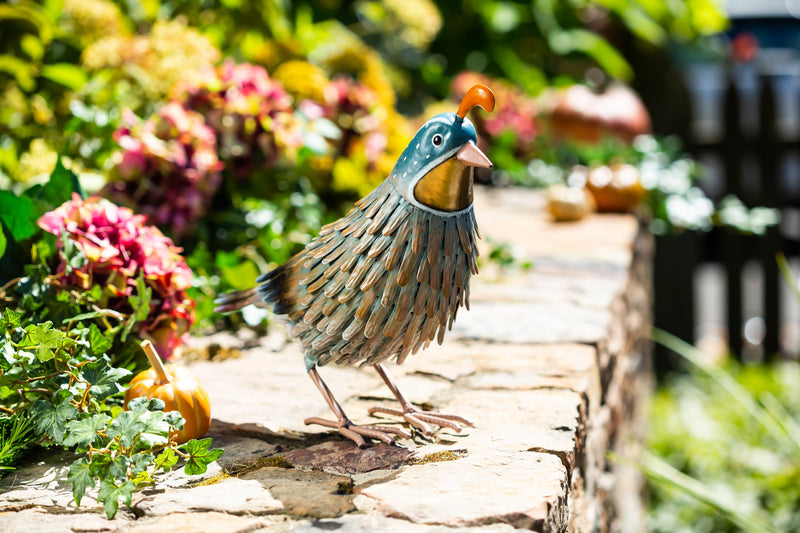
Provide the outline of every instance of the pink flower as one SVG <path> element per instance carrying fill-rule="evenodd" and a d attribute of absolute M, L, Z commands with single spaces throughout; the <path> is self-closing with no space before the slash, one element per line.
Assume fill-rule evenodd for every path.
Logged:
<path fill-rule="evenodd" d="M 106 186 L 105 193 L 120 202 L 137 206 L 138 210 L 151 217 L 156 223 L 168 226 L 177 237 L 189 230 L 191 224 L 206 212 L 213 196 L 220 184 L 223 165 L 217 154 L 217 138 L 215 132 L 206 125 L 202 115 L 187 109 L 177 102 L 171 102 L 160 109 L 157 115 L 143 123 L 130 112 L 123 114 L 123 126 L 115 132 L 114 138 L 122 149 L 116 156 L 116 166 L 120 179 Z"/>
<path fill-rule="evenodd" d="M 130 209 L 119 207 L 107 200 L 95 196 L 84 200 L 75 193 L 72 199 L 40 217 L 37 224 L 46 231 L 58 235 L 61 261 L 57 271 L 63 275 L 62 281 L 64 285 L 87 290 L 96 284 L 105 289 L 101 305 L 126 313 L 133 313 L 128 297 L 136 293 L 138 276 L 143 276 L 146 286 L 152 290 L 149 317 L 139 326 L 141 336 L 154 339 L 163 358 L 168 359 L 180 344 L 194 321 L 194 302 L 184 293 L 191 285 L 192 273 L 176 246 L 155 227 L 145 225 L 146 216 L 133 214 Z M 61 239 L 64 234 L 73 241 L 86 258 L 86 263 L 80 267 L 68 269 Z"/>
<path fill-rule="evenodd" d="M 205 69 L 194 78 L 178 84 L 171 93 L 172 99 L 203 115 L 207 125 L 217 134 L 219 155 L 230 162 L 230 169 L 236 177 L 243 179 L 251 177 L 253 167 L 270 167 L 295 161 L 297 152 L 303 143 L 302 135 L 298 135 L 292 99 L 281 83 L 271 78 L 263 67 L 245 63 L 237 64 L 230 59 L 215 69 Z"/>

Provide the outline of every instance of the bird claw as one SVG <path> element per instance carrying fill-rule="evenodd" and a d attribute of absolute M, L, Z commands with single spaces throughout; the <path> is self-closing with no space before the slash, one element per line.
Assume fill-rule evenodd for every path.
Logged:
<path fill-rule="evenodd" d="M 389 445 L 396 445 L 396 442 L 392 435 L 405 439 L 411 439 L 412 435 L 403 429 L 383 426 L 365 425 L 359 425 L 353 424 L 349 419 L 344 419 L 337 422 L 316 417 L 310 417 L 303 422 L 307 425 L 315 424 L 335 429 L 342 435 L 354 441 L 359 448 L 365 448 L 367 444 L 364 437 L 381 441 Z"/>
<path fill-rule="evenodd" d="M 447 427 L 459 433 L 460 433 L 464 426 L 473 427 L 474 425 L 471 421 L 461 416 L 431 411 L 421 411 L 410 405 L 403 410 L 381 407 L 373 407 L 368 410 L 368 414 L 381 413 L 388 414 L 401 417 L 412 426 L 420 430 L 424 435 L 428 436 L 433 433 L 428 423 L 437 425 L 441 427 Z"/>

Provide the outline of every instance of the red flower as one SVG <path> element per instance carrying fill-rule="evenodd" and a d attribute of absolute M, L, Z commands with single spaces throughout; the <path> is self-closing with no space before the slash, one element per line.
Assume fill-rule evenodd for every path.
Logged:
<path fill-rule="evenodd" d="M 119 207 L 107 200 L 95 197 L 84 200 L 74 193 L 73 199 L 40 217 L 37 224 L 48 232 L 58 235 L 61 260 L 58 271 L 64 274 L 63 284 L 86 290 L 97 284 L 104 289 L 102 305 L 126 313 L 134 312 L 128 298 L 137 293 L 137 279 L 142 276 L 146 286 L 151 289 L 150 315 L 139 326 L 141 336 L 152 339 L 163 358 L 168 359 L 182 342 L 194 320 L 194 303 L 184 292 L 191 286 L 192 273 L 176 246 L 154 226 L 145 226 L 146 216 L 133 214 L 130 209 Z M 87 262 L 79 268 L 67 269 L 61 238 L 65 234 L 80 249 Z"/>

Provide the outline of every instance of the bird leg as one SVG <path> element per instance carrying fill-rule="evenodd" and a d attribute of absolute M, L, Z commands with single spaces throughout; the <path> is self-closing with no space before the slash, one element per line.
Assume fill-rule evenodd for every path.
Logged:
<path fill-rule="evenodd" d="M 308 372 L 310 377 L 321 393 L 330 408 L 338 420 L 336 422 L 316 417 L 307 418 L 304 422 L 306 425 L 315 424 L 335 429 L 342 435 L 354 441 L 360 449 L 367 445 L 364 437 L 380 440 L 390 445 L 394 445 L 395 441 L 392 435 L 398 436 L 409 440 L 413 436 L 401 428 L 367 425 L 356 425 L 349 420 L 342 408 L 320 376 L 314 366 Z"/>
<path fill-rule="evenodd" d="M 428 423 L 450 428 L 458 432 L 465 426 L 473 427 L 473 423 L 467 419 L 460 416 L 430 411 L 422 411 L 413 406 L 409 400 L 401 393 L 395 381 L 388 373 L 382 364 L 374 364 L 374 368 L 392 392 L 395 397 L 401 405 L 402 410 L 380 407 L 369 408 L 369 415 L 378 412 L 403 417 L 409 424 L 420 430 L 426 435 L 430 435 L 432 431 Z"/>

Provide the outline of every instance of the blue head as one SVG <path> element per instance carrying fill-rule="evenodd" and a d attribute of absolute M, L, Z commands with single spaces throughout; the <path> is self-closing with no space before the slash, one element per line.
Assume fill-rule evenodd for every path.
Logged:
<path fill-rule="evenodd" d="M 388 178 L 399 194 L 409 202 L 421 208 L 445 214 L 458 212 L 472 205 L 472 171 L 475 166 L 491 167 L 491 162 L 477 147 L 477 135 L 474 125 L 464 115 L 474 105 L 479 105 L 491 111 L 495 99 L 487 87 L 475 86 L 466 95 L 458 113 L 442 113 L 428 120 L 419 130 L 403 152 Z"/>

